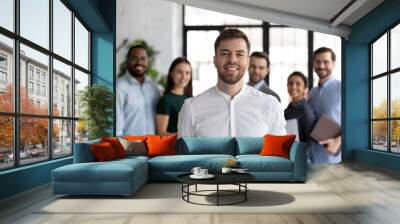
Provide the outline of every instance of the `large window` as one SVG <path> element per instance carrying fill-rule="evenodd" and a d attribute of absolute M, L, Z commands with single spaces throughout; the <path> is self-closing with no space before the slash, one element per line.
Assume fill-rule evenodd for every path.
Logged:
<path fill-rule="evenodd" d="M 76 124 L 79 119 L 79 107 L 75 106 L 79 101 L 80 91 L 90 84 L 90 33 L 87 27 L 63 0 L 1 0 L 0 29 L 0 170 L 6 169 L 72 155 L 73 145 L 76 140 Z M 79 140 L 87 140 L 86 127 L 81 125 L 79 129 Z"/>
<path fill-rule="evenodd" d="M 280 95 L 281 101 L 284 108 L 285 108 L 289 102 L 289 96 L 287 92 L 287 77 L 294 71 L 299 71 L 307 76 L 308 70 L 308 32 L 302 29 L 278 26 L 270 27 L 269 52 L 271 65 L 270 66 L 269 82 L 271 89 Z"/>
<path fill-rule="evenodd" d="M 316 86 L 318 82 L 317 76 L 313 76 L 313 70 L 311 66 L 312 52 L 319 47 L 325 46 L 333 49 L 337 56 L 336 67 L 332 75 L 337 79 L 341 80 L 341 38 L 334 36 L 270 23 L 201 9 L 185 6 L 184 9 L 184 53 L 191 62 L 193 69 L 193 92 L 195 96 L 216 84 L 217 76 L 213 63 L 213 57 L 214 53 L 213 44 L 220 31 L 228 27 L 234 27 L 239 29 L 246 33 L 251 43 L 251 52 L 256 51 L 264 51 L 269 53 L 271 62 L 270 73 L 266 80 L 272 89 L 280 95 L 282 102 L 282 106 L 286 107 L 289 101 L 286 84 L 288 75 L 294 71 L 302 71 L 309 79 L 310 87 Z M 246 73 L 245 80 L 247 83 L 248 77 Z"/>
<path fill-rule="evenodd" d="M 400 92 L 398 88 L 400 84 L 400 24 L 392 28 L 382 35 L 370 45 L 371 59 L 371 73 L 370 77 L 371 87 L 371 149 L 396 153 L 400 153 Z"/>

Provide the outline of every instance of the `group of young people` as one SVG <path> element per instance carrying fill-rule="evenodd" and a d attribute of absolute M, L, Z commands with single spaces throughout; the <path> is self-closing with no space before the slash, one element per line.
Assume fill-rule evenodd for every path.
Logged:
<path fill-rule="evenodd" d="M 279 95 L 270 89 L 265 80 L 269 73 L 270 63 L 268 55 L 262 52 L 253 52 L 250 56 L 250 43 L 246 35 L 238 29 L 226 29 L 221 32 L 214 44 L 214 63 L 218 76 L 218 80 L 215 86 L 194 97 L 192 93 L 192 68 L 190 62 L 184 57 L 175 58 L 169 69 L 166 88 L 162 97 L 154 81 L 145 75 L 148 67 L 149 61 L 145 47 L 138 45 L 130 48 L 127 55 L 128 67 L 128 72 L 117 80 L 117 135 L 139 135 L 152 134 L 169 135 L 178 133 L 178 137 L 191 136 L 235 136 L 260 137 L 266 134 L 279 135 L 286 135 L 285 120 L 298 119 L 300 141 L 308 142 L 308 157 L 312 163 L 339 163 L 341 159 L 341 135 L 319 143 L 312 139 L 310 134 L 318 119 L 324 114 L 329 116 L 339 124 L 341 123 L 341 82 L 332 78 L 332 71 L 335 65 L 335 54 L 331 49 L 323 47 L 315 51 L 313 57 L 314 70 L 319 76 L 319 85 L 308 92 L 307 78 L 300 72 L 296 71 L 289 75 L 287 82 L 287 86 L 291 101 L 285 110 L 281 108 Z M 249 82 L 245 84 L 244 77 L 247 70 L 249 75 Z"/>

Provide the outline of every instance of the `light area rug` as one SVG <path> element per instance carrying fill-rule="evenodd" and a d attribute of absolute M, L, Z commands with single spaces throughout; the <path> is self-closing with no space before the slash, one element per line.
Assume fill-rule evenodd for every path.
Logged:
<path fill-rule="evenodd" d="M 157 213 L 360 213 L 360 205 L 347 202 L 333 193 L 318 185 L 314 184 L 287 184 L 277 183 L 267 184 L 263 183 L 248 184 L 249 189 L 247 201 L 236 205 L 216 206 L 198 205 L 188 203 L 182 200 L 181 193 L 181 184 L 175 183 L 152 183 L 144 185 L 135 195 L 129 197 L 76 197 L 66 196 L 58 197 L 53 201 L 46 205 L 40 208 L 34 213 L 75 214 L 96 214 Z M 198 196 L 191 196 L 191 200 L 201 203 L 214 204 L 216 201 L 214 196 L 202 197 Z M 213 185 L 199 185 L 198 190 L 211 190 L 217 188 Z M 222 202 L 227 203 L 239 199 L 234 197 L 224 197 Z M 235 186 L 229 185 L 223 189 L 230 189 L 235 188 Z M 190 190 L 194 190 L 193 186 Z"/>

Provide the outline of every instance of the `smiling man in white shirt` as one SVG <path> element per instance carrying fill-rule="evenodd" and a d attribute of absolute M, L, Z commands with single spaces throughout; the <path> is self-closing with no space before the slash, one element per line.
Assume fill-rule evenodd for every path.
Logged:
<path fill-rule="evenodd" d="M 179 114 L 178 125 L 178 137 L 191 136 L 213 136 L 217 137 L 226 136 L 237 136 L 260 137 L 266 134 L 281 135 L 286 134 L 283 110 L 275 97 L 263 93 L 249 86 L 244 84 L 244 75 L 249 65 L 249 58 L 250 44 L 246 35 L 241 31 L 237 29 L 226 29 L 220 33 L 215 42 L 214 47 L 215 51 L 214 62 L 218 75 L 218 81 L 216 86 L 209 89 L 195 97 L 186 100 Z"/>

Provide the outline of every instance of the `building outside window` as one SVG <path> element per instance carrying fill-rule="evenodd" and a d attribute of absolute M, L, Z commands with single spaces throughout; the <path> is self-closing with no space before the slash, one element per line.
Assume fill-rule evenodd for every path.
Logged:
<path fill-rule="evenodd" d="M 0 93 L 7 91 L 7 73 L 1 70 L 0 71 Z"/>
<path fill-rule="evenodd" d="M 42 96 L 44 96 L 45 98 L 46 94 L 46 86 L 43 86 L 42 84 Z"/>
<path fill-rule="evenodd" d="M 44 82 L 45 83 L 46 82 L 46 78 L 47 74 L 43 73 L 42 73 L 41 77 L 43 78 L 41 79 L 43 83 Z"/>
<path fill-rule="evenodd" d="M 39 81 L 40 81 L 40 74 L 41 74 L 39 69 L 36 69 L 36 80 Z"/>
<path fill-rule="evenodd" d="M 4 70 L 7 66 L 7 56 L 3 54 L 0 54 L 0 68 L 4 68 Z"/>
<path fill-rule="evenodd" d="M 7 83 L 7 75 L 4 71 L 0 71 L 0 84 L 2 85 L 6 85 Z"/>
<path fill-rule="evenodd" d="M 28 84 L 28 90 L 29 94 L 34 94 L 34 85 L 32 81 L 29 81 Z"/>
<path fill-rule="evenodd" d="M 36 95 L 40 96 L 38 95 L 42 95 L 41 94 L 40 84 L 36 84 L 36 93 L 35 91 Z"/>
<path fill-rule="evenodd" d="M 32 66 L 29 66 L 28 75 L 30 80 L 33 80 L 34 78 L 34 70 Z"/>
<path fill-rule="evenodd" d="M 400 153 L 400 92 L 398 88 L 400 85 L 400 23 L 385 32 L 370 44 L 371 65 L 370 84 L 371 88 L 370 92 L 371 98 L 370 120 L 371 132 L 371 149 L 376 150 L 394 153 Z"/>
<path fill-rule="evenodd" d="M 4 92 L 6 90 L 7 82 L 7 65 L 8 63 L 7 56 L 3 54 L 0 54 L 0 91 Z"/>

